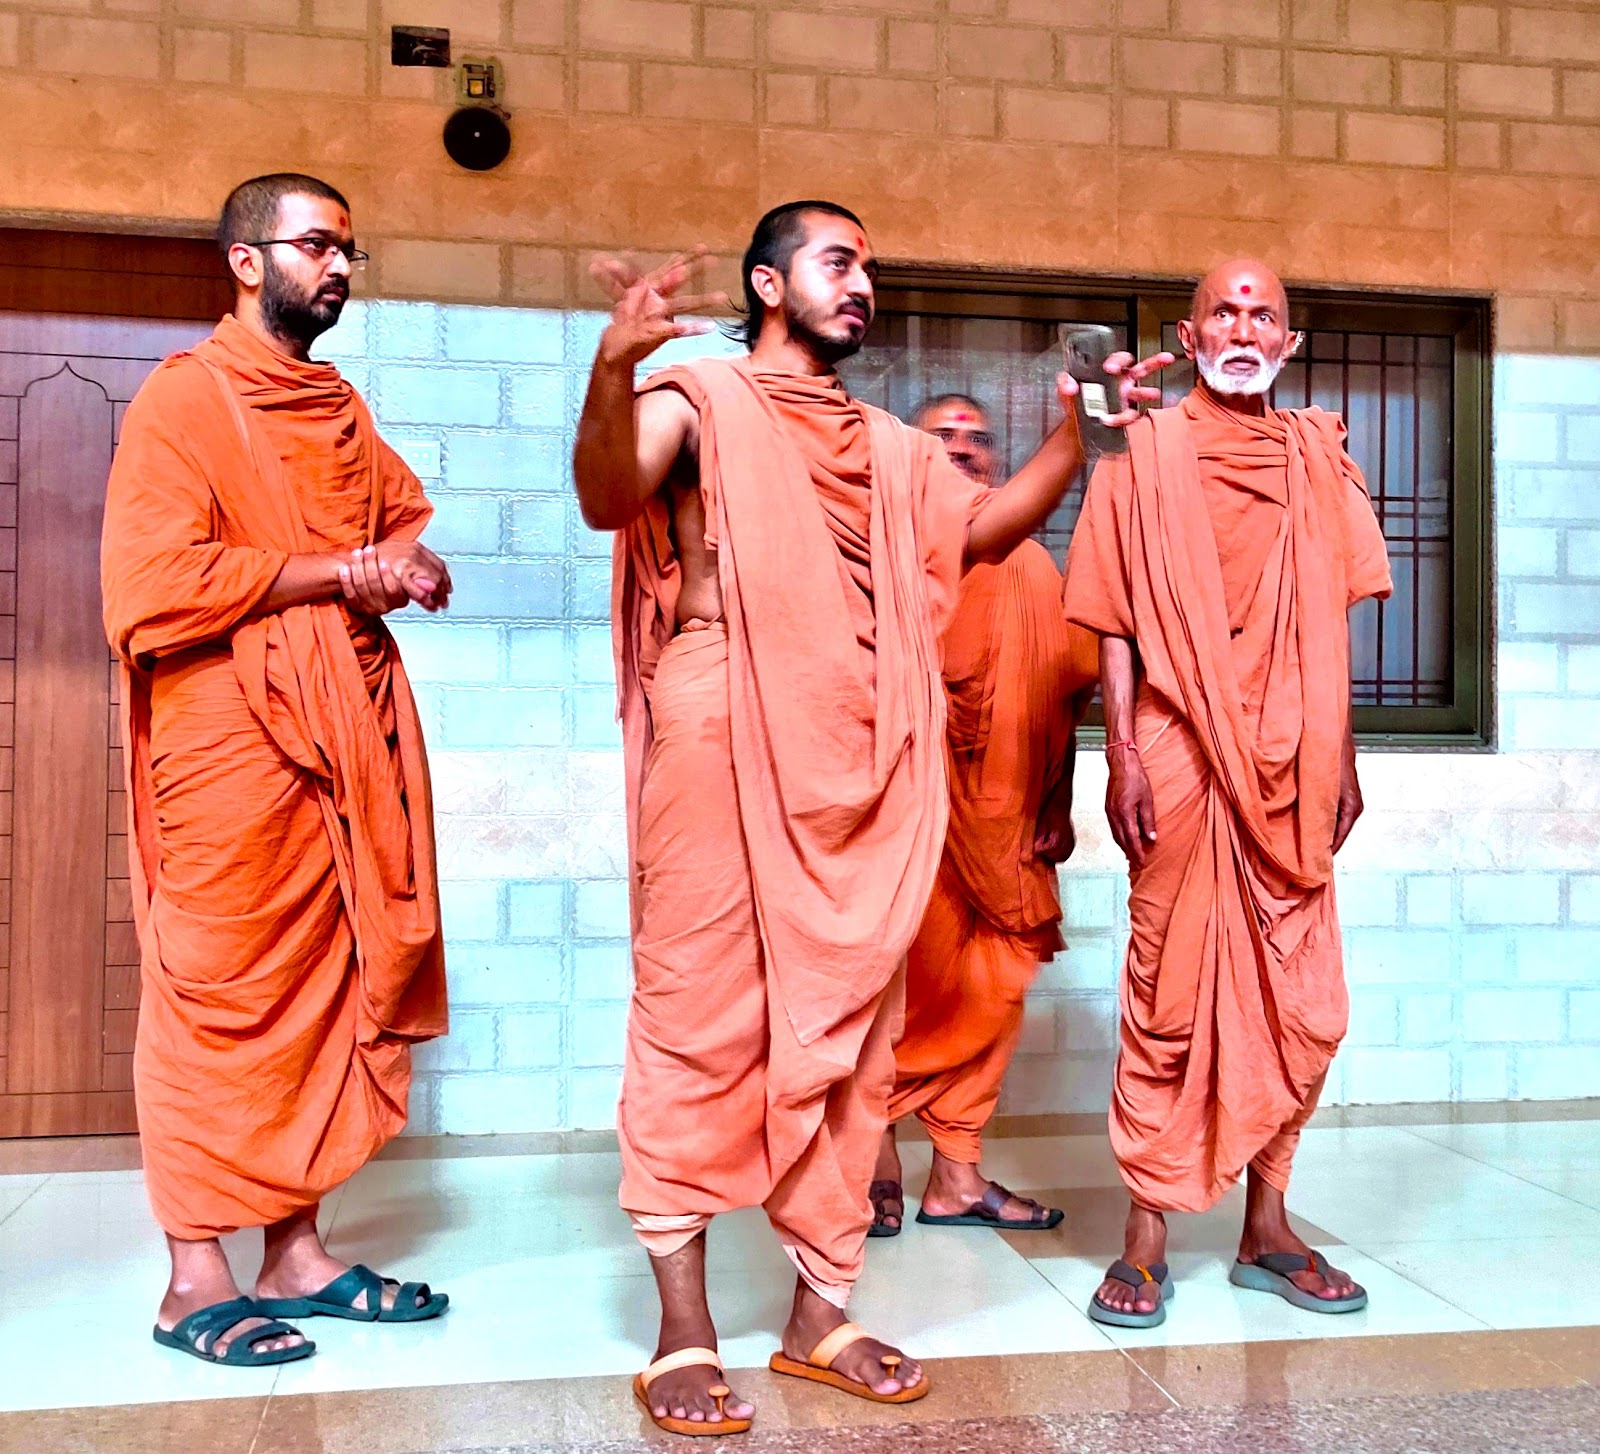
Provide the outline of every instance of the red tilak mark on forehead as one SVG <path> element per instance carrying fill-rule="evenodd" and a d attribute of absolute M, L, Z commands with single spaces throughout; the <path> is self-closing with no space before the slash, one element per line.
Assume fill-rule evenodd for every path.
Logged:
<path fill-rule="evenodd" d="M 955 422 L 972 422 L 974 416 L 964 412 L 957 412 L 954 416 Z"/>
<path fill-rule="evenodd" d="M 1242 294 L 1247 295 L 1251 294 L 1251 287 L 1247 284 L 1242 284 L 1240 290 Z"/>

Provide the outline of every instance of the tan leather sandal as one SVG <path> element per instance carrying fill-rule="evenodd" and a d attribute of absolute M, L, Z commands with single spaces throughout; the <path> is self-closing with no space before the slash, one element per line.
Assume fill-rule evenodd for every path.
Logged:
<path fill-rule="evenodd" d="M 725 1400 L 731 1396 L 730 1388 L 720 1381 L 707 1391 L 716 1403 L 720 1421 L 679 1419 L 670 1415 L 656 1417 L 648 1396 L 650 1385 L 665 1374 L 689 1367 L 711 1366 L 722 1376 L 724 1370 L 717 1351 L 701 1347 L 690 1347 L 667 1354 L 636 1376 L 633 1382 L 634 1395 L 655 1425 L 666 1432 L 689 1437 L 716 1437 L 744 1433 L 751 1428 L 753 1420 L 732 1418 L 724 1413 Z"/>
<path fill-rule="evenodd" d="M 868 1385 L 834 1370 L 831 1365 L 845 1349 L 870 1336 L 855 1323 L 846 1322 L 833 1330 L 818 1343 L 804 1363 L 789 1358 L 780 1351 L 772 1355 L 768 1367 L 776 1373 L 822 1383 L 856 1397 L 883 1404 L 902 1404 L 925 1398 L 931 1389 L 926 1373 L 917 1384 L 891 1395 L 879 1394 Z M 897 1377 L 896 1371 L 902 1360 L 899 1354 L 886 1354 L 880 1361 L 891 1377 Z"/>

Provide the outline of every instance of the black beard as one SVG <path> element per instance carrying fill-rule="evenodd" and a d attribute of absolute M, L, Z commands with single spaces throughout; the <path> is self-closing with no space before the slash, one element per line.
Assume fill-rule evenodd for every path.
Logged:
<path fill-rule="evenodd" d="M 859 340 L 829 338 L 816 330 L 805 317 L 790 314 L 786 320 L 790 338 L 799 343 L 819 361 L 831 367 L 855 355 L 861 349 L 865 335 Z"/>
<path fill-rule="evenodd" d="M 307 350 L 318 337 L 336 324 L 341 314 L 344 298 L 307 297 L 272 261 L 269 255 L 265 261 L 260 307 L 264 324 L 273 335 Z"/>

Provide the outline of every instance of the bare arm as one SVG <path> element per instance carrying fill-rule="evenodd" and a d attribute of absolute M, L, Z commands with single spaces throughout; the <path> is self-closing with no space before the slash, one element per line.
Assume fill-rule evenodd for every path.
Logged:
<path fill-rule="evenodd" d="M 1058 394 L 1067 416 L 1040 448 L 1005 485 L 992 492 L 969 528 L 966 562 L 1000 562 L 1020 543 L 1040 527 L 1065 494 L 1085 457 L 1078 431 L 1075 402 L 1079 388 L 1076 380 L 1064 373 L 1057 378 Z M 1130 354 L 1118 353 L 1106 359 L 1106 372 L 1117 376 L 1122 412 L 1103 421 L 1114 427 L 1125 427 L 1139 417 L 1139 403 L 1159 400 L 1159 390 L 1144 386 L 1142 380 L 1173 362 L 1172 354 L 1161 353 L 1136 363 Z"/>
<path fill-rule="evenodd" d="M 579 423 L 574 454 L 574 477 L 583 519 L 593 529 L 618 530 L 632 522 L 663 483 L 681 452 L 698 450 L 697 417 L 687 398 L 671 389 L 634 398 L 634 366 L 670 339 L 706 332 L 704 320 L 677 316 L 720 301 L 722 294 L 687 296 L 680 292 L 691 275 L 697 255 L 676 257 L 647 275 L 618 260 L 599 259 L 590 271 L 616 300 L 611 322 L 602 335 Z"/>
<path fill-rule="evenodd" d="M 992 492 L 968 529 L 967 562 L 1000 562 L 1045 521 L 1064 495 L 1085 458 L 1070 397 L 1076 392 L 1076 382 L 1071 380 L 1072 392 L 1061 391 L 1069 410 L 1066 417 L 1015 475 L 1003 486 Z"/>
<path fill-rule="evenodd" d="M 1103 637 L 1100 644 L 1102 703 L 1106 721 L 1108 772 L 1106 811 L 1112 835 L 1134 870 L 1142 869 L 1149 845 L 1156 841 L 1156 825 L 1153 795 L 1133 740 L 1136 676 L 1134 643 L 1127 638 Z"/>
<path fill-rule="evenodd" d="M 584 523 L 597 530 L 617 530 L 629 525 L 663 484 L 674 462 L 685 449 L 697 450 L 697 415 L 686 397 L 674 389 L 663 389 L 635 398 L 633 383 L 634 364 L 606 358 L 604 338 L 593 368 L 578 431 L 574 457 L 574 478 Z"/>

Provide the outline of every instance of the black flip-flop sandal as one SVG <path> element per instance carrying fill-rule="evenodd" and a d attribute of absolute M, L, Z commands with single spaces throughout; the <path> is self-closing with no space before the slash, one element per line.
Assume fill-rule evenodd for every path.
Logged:
<path fill-rule="evenodd" d="M 1118 1281 L 1137 1290 L 1148 1284 L 1155 1284 L 1160 1297 L 1155 1307 L 1148 1312 L 1126 1311 L 1102 1303 L 1097 1290 L 1088 1308 L 1088 1315 L 1092 1320 L 1107 1325 L 1135 1329 L 1157 1327 L 1166 1321 L 1168 1304 L 1175 1295 L 1167 1263 L 1159 1262 L 1145 1266 L 1133 1265 L 1118 1258 L 1107 1270 L 1106 1279 Z"/>
<path fill-rule="evenodd" d="M 1331 1269 L 1325 1257 L 1313 1250 L 1310 1255 L 1288 1252 L 1265 1254 L 1249 1263 L 1236 1261 L 1230 1272 L 1230 1283 L 1241 1288 L 1271 1293 L 1304 1310 L 1325 1314 L 1349 1313 L 1364 1309 L 1368 1303 L 1368 1293 L 1357 1284 L 1348 1295 L 1333 1299 L 1319 1297 L 1298 1287 L 1291 1279 L 1291 1274 L 1310 1270 L 1328 1280 Z"/>
<path fill-rule="evenodd" d="M 898 1236 L 903 1228 L 905 1207 L 902 1183 L 890 1179 L 874 1180 L 869 1187 L 869 1196 L 874 1212 L 874 1219 L 866 1234 L 871 1238 L 885 1238 Z M 891 1226 L 884 1219 L 890 1215 L 898 1219 L 897 1224 Z M 892 1201 L 899 1210 L 892 1210 L 889 1205 Z"/>
<path fill-rule="evenodd" d="M 311 1356 L 317 1348 L 310 1339 L 288 1349 L 259 1349 L 256 1344 L 277 1338 L 299 1335 L 299 1330 L 278 1320 L 270 1320 L 261 1326 L 232 1338 L 223 1354 L 213 1351 L 217 1341 L 227 1330 L 251 1318 L 264 1316 L 265 1309 L 248 1297 L 242 1296 L 200 1309 L 182 1319 L 169 1331 L 154 1326 L 153 1338 L 159 1345 L 181 1351 L 209 1363 L 240 1367 L 263 1367 L 295 1361 Z"/>
<path fill-rule="evenodd" d="M 920 1209 L 915 1220 L 922 1225 L 954 1227 L 983 1227 L 1003 1231 L 1051 1230 L 1064 1220 L 1064 1211 L 1056 1208 L 1047 1208 L 1033 1199 L 1017 1196 L 998 1183 L 991 1181 L 981 1199 L 962 1213 L 951 1215 L 934 1215 Z M 1007 1200 L 1015 1200 L 1031 1210 L 1028 1219 L 1005 1218 L 1000 1214 Z"/>

